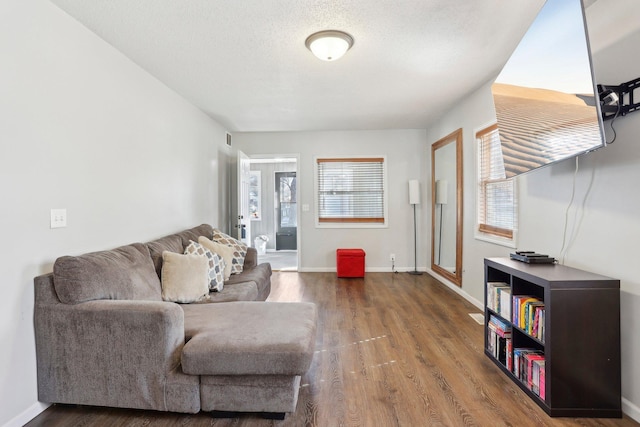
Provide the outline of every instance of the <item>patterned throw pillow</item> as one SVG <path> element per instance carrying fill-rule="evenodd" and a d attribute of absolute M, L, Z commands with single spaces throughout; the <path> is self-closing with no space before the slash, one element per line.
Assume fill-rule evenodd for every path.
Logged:
<path fill-rule="evenodd" d="M 231 269 L 233 258 L 234 249 L 232 247 L 212 241 L 203 236 L 198 237 L 198 242 L 211 252 L 219 255 L 224 261 L 224 281 L 228 280 L 231 274 Z"/>
<path fill-rule="evenodd" d="M 191 254 L 205 256 L 208 260 L 209 269 L 208 273 L 209 281 L 209 287 L 210 291 L 218 291 L 216 292 L 223 291 L 225 262 L 221 256 L 204 247 L 199 242 L 190 241 L 190 244 L 185 249 L 184 254 Z"/>
<path fill-rule="evenodd" d="M 248 247 L 240 241 L 214 228 L 213 233 L 212 241 L 232 247 L 234 251 L 231 269 L 231 274 L 241 273 L 243 270 L 244 260 L 246 256 Z"/>

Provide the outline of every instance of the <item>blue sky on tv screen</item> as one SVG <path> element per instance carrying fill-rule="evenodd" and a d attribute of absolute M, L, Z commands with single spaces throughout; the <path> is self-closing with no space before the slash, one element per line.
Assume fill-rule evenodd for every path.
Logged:
<path fill-rule="evenodd" d="M 558 90 L 566 93 L 587 94 L 594 93 L 582 8 L 580 0 L 548 0 L 544 6 L 496 80 L 496 82 L 535 88 Z"/>

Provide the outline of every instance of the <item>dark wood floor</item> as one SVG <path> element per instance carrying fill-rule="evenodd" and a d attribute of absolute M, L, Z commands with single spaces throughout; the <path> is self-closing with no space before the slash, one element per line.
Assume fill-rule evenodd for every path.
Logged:
<path fill-rule="evenodd" d="M 629 418 L 618 419 L 550 418 L 483 355 L 483 329 L 468 314 L 479 310 L 428 275 L 416 276 L 400 273 L 367 273 L 366 279 L 337 279 L 333 273 L 274 273 L 271 301 L 310 301 L 318 304 L 320 313 L 316 352 L 310 369 L 303 379 L 296 413 L 288 414 L 284 421 L 272 421 L 249 415 L 233 419 L 214 419 L 207 413 L 192 415 L 91 407 L 53 406 L 29 423 L 28 427 L 53 426 L 315 426 L 639 426 Z"/>

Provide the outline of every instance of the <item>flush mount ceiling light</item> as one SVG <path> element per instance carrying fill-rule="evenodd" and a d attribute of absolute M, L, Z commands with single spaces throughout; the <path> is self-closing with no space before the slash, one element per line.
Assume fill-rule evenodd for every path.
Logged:
<path fill-rule="evenodd" d="M 306 47 L 318 58 L 325 61 L 333 61 L 338 59 L 341 57 L 353 46 L 354 40 L 352 36 L 344 32 L 335 30 L 326 30 L 324 31 L 316 32 L 308 37 L 305 42 Z"/>

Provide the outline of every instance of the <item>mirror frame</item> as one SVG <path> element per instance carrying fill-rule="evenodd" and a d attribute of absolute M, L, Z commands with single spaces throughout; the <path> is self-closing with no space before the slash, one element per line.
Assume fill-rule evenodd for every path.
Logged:
<path fill-rule="evenodd" d="M 431 149 L 431 214 L 432 218 L 431 237 L 431 269 L 435 272 L 461 287 L 462 285 L 462 248 L 463 226 L 463 184 L 462 151 L 463 146 L 462 136 L 463 130 L 460 128 L 432 144 Z M 436 205 L 435 157 L 436 150 L 451 143 L 456 143 L 456 240 L 456 254 L 455 273 L 450 272 L 435 263 L 435 229 L 436 225 L 435 210 Z"/>

